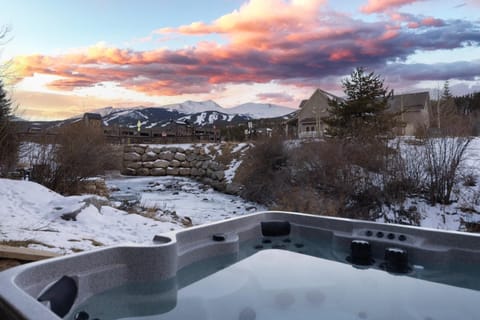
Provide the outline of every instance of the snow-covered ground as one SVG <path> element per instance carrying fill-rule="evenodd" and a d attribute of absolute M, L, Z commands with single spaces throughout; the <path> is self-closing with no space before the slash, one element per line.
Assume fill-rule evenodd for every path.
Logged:
<path fill-rule="evenodd" d="M 465 222 L 474 223 L 480 223 L 480 138 L 473 138 L 467 149 L 464 160 L 459 169 L 459 178 L 454 187 L 451 199 L 454 201 L 448 205 L 437 204 L 433 206 L 428 203 L 427 200 L 420 197 L 413 197 L 407 198 L 401 207 L 403 211 L 418 217 L 418 222 L 420 226 L 428 228 L 461 231 L 466 231 Z M 388 222 L 397 219 L 399 206 L 393 208 L 383 208 L 384 216 L 376 220 L 379 222 Z M 471 176 L 474 182 L 474 185 L 465 184 L 465 176 Z M 412 223 L 404 219 L 399 219 L 403 223 Z"/>
<path fill-rule="evenodd" d="M 150 178 L 119 178 L 107 180 L 107 184 L 118 189 L 113 195 L 132 193 L 139 196 L 139 202 L 142 206 L 155 209 L 159 212 L 150 218 L 120 210 L 109 205 L 94 205 L 89 202 L 102 202 L 102 198 L 89 196 L 89 195 L 64 197 L 34 182 L 0 179 L 0 242 L 11 241 L 27 241 L 29 247 L 63 253 L 68 253 L 91 249 L 101 245 L 151 243 L 153 236 L 160 233 L 186 227 L 180 218 L 189 217 L 194 225 L 224 219 L 266 208 L 244 201 L 238 197 L 222 194 L 189 179 L 165 177 Z M 81 210 L 75 221 L 61 219 L 62 214 L 76 210 Z M 163 215 L 167 208 L 169 212 L 175 212 L 179 219 L 174 219 L 171 214 Z"/>
<path fill-rule="evenodd" d="M 64 197 L 34 182 L 0 179 L 0 243 L 11 241 L 22 241 L 30 247 L 62 253 L 67 253 L 91 249 L 101 245 L 125 244 L 130 243 L 142 244 L 150 243 L 154 235 L 164 232 L 224 219 L 257 211 L 268 209 L 234 196 L 223 194 L 188 178 L 174 177 L 127 177 L 117 176 L 106 179 L 107 186 L 112 190 L 110 200 L 89 195 Z M 384 209 L 384 216 L 376 221 L 381 222 L 391 221 L 408 222 L 399 218 L 399 209 L 414 216 L 420 226 L 432 228 L 465 231 L 465 222 L 480 222 L 480 139 L 476 138 L 469 146 L 467 158 L 462 168 L 462 174 L 472 176 L 477 183 L 473 185 L 466 185 L 460 180 L 455 188 L 453 197 L 456 201 L 449 205 L 430 206 L 425 199 L 412 197 L 406 200 L 401 207 Z M 247 144 L 240 144 L 231 149 L 232 159 L 226 170 L 226 177 L 230 182 L 241 162 L 241 154 L 251 146 Z M 221 151 L 218 146 L 205 145 L 205 152 L 221 155 Z M 62 214 L 80 211 L 75 220 L 62 220 Z M 186 148 L 191 145 L 177 145 Z"/>

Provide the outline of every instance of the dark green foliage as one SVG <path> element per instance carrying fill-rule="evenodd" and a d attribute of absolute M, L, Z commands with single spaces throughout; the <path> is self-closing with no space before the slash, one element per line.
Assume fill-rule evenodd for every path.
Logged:
<path fill-rule="evenodd" d="M 471 113 L 480 111 L 480 92 L 474 92 L 476 93 L 467 94 L 462 96 L 456 97 L 454 99 L 455 104 L 459 112 L 466 115 L 471 114 Z"/>
<path fill-rule="evenodd" d="M 0 174 L 4 174 L 15 166 L 18 154 L 18 142 L 12 118 L 13 118 L 11 101 L 9 98 L 1 80 L 0 81 Z"/>
<path fill-rule="evenodd" d="M 328 135 L 340 138 L 363 138 L 368 137 L 383 136 L 390 133 L 394 127 L 396 115 L 385 112 L 388 107 L 388 101 L 393 95 L 393 91 L 385 87 L 380 77 L 372 72 L 367 74 L 363 68 L 357 68 L 352 73 L 349 79 L 342 80 L 342 85 L 347 98 L 343 101 L 330 100 L 329 105 L 329 116 L 322 119 L 328 125 L 327 132 Z"/>

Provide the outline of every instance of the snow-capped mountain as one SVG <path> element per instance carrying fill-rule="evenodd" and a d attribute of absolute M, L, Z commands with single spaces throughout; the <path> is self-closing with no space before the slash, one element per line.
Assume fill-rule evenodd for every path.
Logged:
<path fill-rule="evenodd" d="M 253 103 L 245 103 L 235 107 L 227 109 L 226 113 L 233 114 L 242 114 L 247 115 L 255 119 L 266 118 L 273 118 L 282 116 L 286 115 L 295 111 L 295 109 L 290 108 L 273 104 Z"/>
<path fill-rule="evenodd" d="M 147 107 L 141 106 L 129 108 L 119 108 L 109 107 L 88 111 L 91 113 L 97 113 L 102 116 L 103 124 L 107 126 L 119 125 L 118 126 L 136 127 L 139 120 L 143 128 L 154 128 L 158 126 L 164 126 L 174 121 L 185 122 L 197 126 L 233 124 L 263 118 L 274 118 L 283 117 L 295 111 L 294 109 L 271 104 L 251 103 L 243 104 L 233 108 L 224 108 L 213 101 L 210 100 L 201 102 L 191 101 L 186 101 L 182 103 L 166 105 L 161 107 Z M 57 127 L 65 124 L 80 120 L 83 116 L 83 114 L 56 123 Z"/>
<path fill-rule="evenodd" d="M 225 109 L 212 100 L 202 101 L 198 101 L 200 102 L 194 101 L 189 100 L 182 103 L 176 104 L 165 105 L 160 108 L 175 110 L 180 111 L 178 112 L 189 114 L 202 112 L 207 111 L 211 111 L 224 112 L 225 114 Z"/>
<path fill-rule="evenodd" d="M 209 125 L 221 125 L 225 124 L 232 123 L 244 122 L 253 119 L 246 115 L 230 114 L 214 111 L 206 111 L 203 112 L 192 114 L 182 117 L 178 119 L 179 121 L 188 122 L 192 124 L 200 126 Z"/>
<path fill-rule="evenodd" d="M 129 109 L 111 113 L 105 117 L 103 117 L 103 123 L 107 126 L 116 125 L 135 128 L 139 120 L 143 128 L 154 128 L 158 126 L 163 126 L 173 121 L 183 123 L 188 123 L 196 126 L 217 125 L 222 125 L 243 122 L 253 119 L 246 115 L 228 114 L 216 111 L 207 111 L 189 114 L 172 109 L 158 108 L 152 108 L 136 109 Z"/>
<path fill-rule="evenodd" d="M 274 104 L 252 103 L 245 103 L 232 108 L 225 108 L 219 105 L 215 102 L 211 100 L 198 102 L 189 100 L 182 103 L 166 105 L 161 107 L 167 109 L 176 110 L 182 113 L 190 114 L 208 111 L 216 111 L 221 113 L 233 115 L 238 114 L 246 115 L 254 119 L 267 118 L 273 118 L 283 116 L 296 110 L 294 109 Z"/>

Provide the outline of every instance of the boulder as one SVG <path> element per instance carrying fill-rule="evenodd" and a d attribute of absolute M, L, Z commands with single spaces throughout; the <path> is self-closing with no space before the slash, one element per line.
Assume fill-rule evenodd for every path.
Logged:
<path fill-rule="evenodd" d="M 189 168 L 180 168 L 179 171 L 179 175 L 184 176 L 189 176 L 191 172 L 191 169 Z"/>
<path fill-rule="evenodd" d="M 180 163 L 180 167 L 188 168 L 191 167 L 190 163 L 188 161 L 184 161 Z"/>
<path fill-rule="evenodd" d="M 156 154 L 160 154 L 162 152 L 162 148 L 160 147 L 152 147 L 152 151 L 156 153 Z"/>
<path fill-rule="evenodd" d="M 136 175 L 136 170 L 131 168 L 125 168 L 122 172 L 122 174 L 132 176 Z"/>
<path fill-rule="evenodd" d="M 126 153 L 130 153 L 134 152 L 135 153 L 142 154 L 144 153 L 146 148 L 145 146 L 133 145 L 129 145 L 124 147 L 124 152 Z"/>
<path fill-rule="evenodd" d="M 184 153 L 180 153 L 178 152 L 174 155 L 174 159 L 178 160 L 178 161 L 182 162 L 186 160 L 186 155 Z"/>
<path fill-rule="evenodd" d="M 143 162 L 142 165 L 143 167 L 148 168 L 153 168 L 154 166 L 154 162 L 150 161 L 148 162 Z"/>
<path fill-rule="evenodd" d="M 202 165 L 202 169 L 206 169 L 210 167 L 209 166 L 211 161 L 209 160 L 205 160 L 207 161 L 203 161 Z"/>
<path fill-rule="evenodd" d="M 170 162 L 170 166 L 174 167 L 178 167 L 180 166 L 180 162 L 177 160 L 173 160 Z"/>
<path fill-rule="evenodd" d="M 145 152 L 142 156 L 142 160 L 145 161 L 153 161 L 157 159 L 158 157 L 158 155 L 156 153 L 152 151 L 147 151 L 149 152 Z"/>
<path fill-rule="evenodd" d="M 139 153 L 135 152 L 131 152 L 129 153 L 125 153 L 124 156 L 124 160 L 129 161 L 140 161 L 142 157 L 141 156 Z"/>
<path fill-rule="evenodd" d="M 220 181 L 224 179 L 225 178 L 225 174 L 224 171 L 216 171 L 213 173 L 214 179 L 215 179 Z"/>
<path fill-rule="evenodd" d="M 179 174 L 179 170 L 178 168 L 168 167 L 166 173 L 168 174 L 166 175 L 171 175 L 175 176 Z"/>
<path fill-rule="evenodd" d="M 174 155 L 175 154 L 170 151 L 161 151 L 159 155 L 159 159 L 161 159 L 169 161 L 173 160 L 174 156 Z"/>
<path fill-rule="evenodd" d="M 138 169 L 142 167 L 142 163 L 140 162 L 125 162 L 124 165 L 125 168 Z"/>
<path fill-rule="evenodd" d="M 146 176 L 150 175 L 150 170 L 147 168 L 141 168 L 136 171 L 137 175 L 142 176 Z"/>
<path fill-rule="evenodd" d="M 156 160 L 155 162 L 154 160 L 153 167 L 158 168 L 167 168 L 169 166 L 169 162 L 165 160 Z"/>
<path fill-rule="evenodd" d="M 191 174 L 193 176 L 199 176 L 200 174 L 198 169 L 194 167 L 192 168 L 191 169 L 190 175 Z"/>
<path fill-rule="evenodd" d="M 163 168 L 154 168 L 152 169 L 151 169 L 150 173 L 152 174 L 150 175 L 157 176 L 162 176 L 166 175 L 166 170 Z"/>

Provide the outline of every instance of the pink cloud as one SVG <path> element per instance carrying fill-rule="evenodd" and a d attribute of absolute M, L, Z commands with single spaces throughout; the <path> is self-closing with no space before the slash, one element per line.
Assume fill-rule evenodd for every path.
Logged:
<path fill-rule="evenodd" d="M 369 0 L 367 4 L 366 5 L 361 7 L 361 11 L 368 14 L 375 13 L 379 13 L 388 11 L 405 5 L 421 1 L 425 1 L 423 0 Z"/>
<path fill-rule="evenodd" d="M 268 103 L 281 104 L 289 104 L 294 101 L 294 99 L 292 95 L 285 93 L 280 93 L 277 92 L 273 93 L 261 93 L 256 95 L 257 97 L 260 101 L 264 101 Z"/>
<path fill-rule="evenodd" d="M 18 56 L 12 62 L 19 80 L 38 74 L 54 75 L 61 78 L 50 83 L 48 87 L 61 91 L 69 91 L 79 88 L 94 86 L 103 82 L 112 82 L 121 87 L 155 96 L 208 93 L 220 90 L 229 84 L 244 83 L 267 83 L 272 81 L 296 83 L 300 86 L 318 82 L 319 78 L 344 76 L 359 64 L 373 69 L 383 67 L 387 62 L 404 60 L 416 51 L 455 48 L 463 47 L 465 43 L 479 44 L 478 23 L 458 20 L 446 21 L 434 18 L 409 14 L 392 13 L 390 18 L 373 22 L 362 21 L 337 12 L 324 12 L 324 0 L 251 0 L 235 11 L 218 18 L 211 23 L 199 22 L 183 26 L 158 30 L 162 35 L 183 37 L 191 35 L 221 33 L 228 39 L 224 44 L 202 41 L 192 47 L 173 50 L 163 49 L 141 51 L 96 45 L 80 52 L 52 56 L 44 55 Z M 411 28 L 423 28 L 421 33 Z"/>

